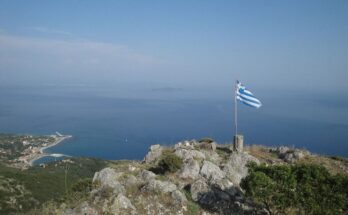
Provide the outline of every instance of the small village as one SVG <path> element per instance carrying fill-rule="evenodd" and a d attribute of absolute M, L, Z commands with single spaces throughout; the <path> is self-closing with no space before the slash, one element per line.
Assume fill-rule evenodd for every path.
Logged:
<path fill-rule="evenodd" d="M 16 168 L 22 169 L 26 169 L 31 166 L 33 162 L 43 156 L 45 156 L 44 149 L 51 147 L 57 144 L 70 136 L 64 136 L 58 133 L 57 134 L 40 136 L 26 135 L 22 135 L 0 134 L 0 161 L 9 165 Z"/>

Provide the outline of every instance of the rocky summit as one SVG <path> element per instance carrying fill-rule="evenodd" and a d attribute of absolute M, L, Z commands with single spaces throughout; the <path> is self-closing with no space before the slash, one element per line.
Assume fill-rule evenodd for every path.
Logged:
<path fill-rule="evenodd" d="M 281 164 L 291 164 L 307 157 L 316 157 L 305 150 L 293 149 L 286 147 L 271 148 L 255 146 L 246 148 L 243 152 L 232 151 L 230 145 L 220 145 L 214 142 L 197 141 L 193 140 L 176 143 L 173 147 L 157 145 L 152 145 L 142 161 L 124 161 L 96 172 L 93 178 L 92 188 L 87 197 L 79 201 L 73 206 L 61 205 L 58 213 L 71 215 L 78 214 L 96 215 L 101 214 L 146 214 L 150 215 L 157 214 L 185 214 L 189 215 L 198 214 L 269 214 L 269 210 L 258 205 L 245 196 L 245 192 L 241 187 L 241 180 L 248 175 L 249 164 L 253 163 L 257 165 L 261 163 L 268 165 Z"/>

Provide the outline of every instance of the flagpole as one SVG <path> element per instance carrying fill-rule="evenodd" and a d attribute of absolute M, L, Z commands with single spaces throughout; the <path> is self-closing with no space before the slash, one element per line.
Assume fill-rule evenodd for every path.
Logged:
<path fill-rule="evenodd" d="M 235 137 L 237 134 L 237 96 L 236 98 L 237 94 L 237 80 L 235 83 L 235 96 L 234 94 L 235 100 L 235 114 L 234 112 L 235 118 L 234 116 L 235 120 Z"/>

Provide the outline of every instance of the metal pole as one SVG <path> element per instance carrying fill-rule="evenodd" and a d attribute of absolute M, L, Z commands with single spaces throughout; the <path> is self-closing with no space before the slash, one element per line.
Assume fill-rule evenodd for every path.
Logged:
<path fill-rule="evenodd" d="M 235 137 L 237 134 L 237 80 L 235 83 L 235 97 L 234 95 L 235 99 L 235 114 L 234 112 L 235 118 L 234 116 L 235 120 Z"/>

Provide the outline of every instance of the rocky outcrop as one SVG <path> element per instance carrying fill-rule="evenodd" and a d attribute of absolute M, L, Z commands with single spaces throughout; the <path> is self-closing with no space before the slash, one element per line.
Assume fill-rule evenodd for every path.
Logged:
<path fill-rule="evenodd" d="M 208 180 L 220 180 L 225 177 L 225 173 L 216 165 L 209 161 L 204 161 L 203 164 L 202 169 L 201 167 L 200 173 L 202 176 Z"/>
<path fill-rule="evenodd" d="M 111 168 L 106 168 L 98 172 L 96 172 L 93 178 L 93 183 L 97 184 L 98 190 L 102 189 L 111 188 L 114 193 L 116 194 L 125 192 L 125 189 L 118 179 L 122 176 L 122 173 L 114 171 L 116 170 Z"/>
<path fill-rule="evenodd" d="M 177 186 L 176 185 L 172 183 L 167 181 L 163 181 L 152 179 L 142 188 L 142 190 L 147 191 L 161 193 L 169 193 L 174 191 L 177 190 Z"/>
<path fill-rule="evenodd" d="M 111 205 L 110 207 L 110 211 L 114 214 L 137 214 L 136 208 L 133 205 L 129 199 L 122 194 L 119 194 L 114 200 Z"/>
<path fill-rule="evenodd" d="M 185 161 L 190 159 L 203 160 L 205 159 L 205 155 L 201 152 L 197 150 L 187 149 L 183 148 L 179 148 L 175 150 L 175 155 L 176 155 Z"/>
<path fill-rule="evenodd" d="M 225 173 L 227 178 L 235 185 L 239 185 L 241 181 L 241 179 L 247 176 L 248 172 L 247 164 L 250 162 L 254 162 L 258 164 L 259 164 L 259 160 L 252 156 L 246 153 L 234 152 L 230 155 L 230 156 L 228 160 L 223 169 Z"/>
<path fill-rule="evenodd" d="M 287 146 L 281 146 L 274 149 L 274 148 L 269 150 L 272 152 L 273 152 L 277 153 L 279 158 L 288 163 L 293 163 L 305 157 L 306 156 L 310 155 L 309 151 L 305 150 L 298 149 L 286 147 Z"/>
<path fill-rule="evenodd" d="M 179 172 L 179 177 L 183 179 L 196 179 L 199 175 L 200 167 L 199 162 L 193 159 L 187 159 L 184 163 L 182 168 Z"/>
<path fill-rule="evenodd" d="M 248 214 L 246 208 L 251 207 L 246 202 L 242 191 L 239 186 L 240 180 L 247 175 L 248 171 L 247 167 L 247 163 L 251 161 L 258 162 L 257 159 L 245 153 L 232 153 L 228 150 L 221 151 L 217 151 L 215 142 L 206 143 L 202 144 L 195 141 L 185 141 L 175 145 L 174 149 L 164 151 L 163 147 L 156 145 L 150 147 L 150 150 L 144 159 L 145 162 L 137 164 L 136 163 L 128 164 L 123 168 L 106 168 L 95 174 L 93 181 L 95 189 L 91 193 L 89 201 L 83 203 L 69 211 L 78 214 L 77 210 L 83 214 L 96 214 L 100 213 L 123 214 L 186 214 L 189 206 L 193 201 L 200 206 L 199 210 L 199 214 Z M 156 174 L 150 170 L 155 169 L 157 162 L 169 153 L 172 153 L 179 157 L 183 162 L 180 170 L 169 174 L 160 173 Z M 223 157 L 218 153 L 225 153 Z"/>
<path fill-rule="evenodd" d="M 161 157 L 163 148 L 158 144 L 154 145 L 153 144 L 150 148 L 150 150 L 147 155 L 146 155 L 144 160 L 146 164 L 147 163 L 153 163 L 157 162 L 160 158 Z"/>

